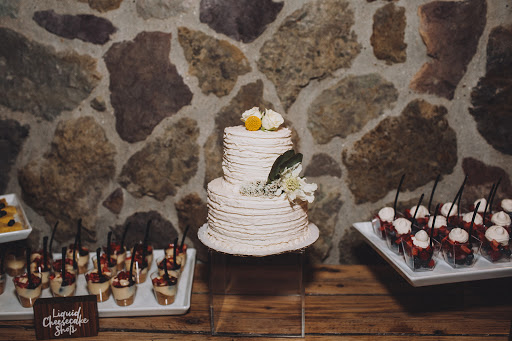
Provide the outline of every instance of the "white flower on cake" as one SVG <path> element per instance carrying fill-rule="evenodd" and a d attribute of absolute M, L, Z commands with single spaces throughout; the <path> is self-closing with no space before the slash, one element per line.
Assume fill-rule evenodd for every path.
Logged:
<path fill-rule="evenodd" d="M 278 113 L 270 109 L 266 109 L 263 113 L 259 107 L 253 107 L 243 113 L 241 119 L 245 124 L 247 130 L 254 131 L 259 130 L 268 131 L 272 131 L 277 130 L 284 121 L 283 117 Z"/>
<path fill-rule="evenodd" d="M 317 184 L 307 184 L 304 178 L 301 178 L 299 175 L 302 170 L 302 166 L 299 162 L 290 168 L 286 168 L 281 175 L 279 182 L 280 186 L 276 193 L 279 196 L 283 191 L 291 203 L 297 199 L 301 201 L 307 201 L 311 204 L 314 200 L 314 192 L 317 188 Z"/>
<path fill-rule="evenodd" d="M 263 115 L 258 107 L 254 107 L 250 109 L 245 111 L 242 115 L 242 116 L 241 120 L 244 122 L 251 116 L 255 116 L 261 119 Z"/>
<path fill-rule="evenodd" d="M 265 113 L 261 119 L 262 119 L 262 126 L 263 130 L 274 130 L 278 129 L 281 124 L 285 122 L 282 116 L 278 113 L 270 109 L 265 109 Z"/>
<path fill-rule="evenodd" d="M 269 174 L 266 182 L 260 180 L 243 184 L 239 190 L 242 195 L 251 196 L 257 196 L 271 198 L 284 194 L 290 202 L 303 201 L 307 201 L 311 204 L 314 200 L 314 192 L 317 188 L 317 184 L 310 184 L 306 183 L 305 178 L 298 176 L 302 170 L 302 154 L 298 153 L 296 154 L 293 150 L 289 150 L 276 159 Z"/>

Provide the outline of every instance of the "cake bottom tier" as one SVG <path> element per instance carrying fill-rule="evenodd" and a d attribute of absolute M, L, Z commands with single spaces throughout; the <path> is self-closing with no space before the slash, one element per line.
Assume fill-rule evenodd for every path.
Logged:
<path fill-rule="evenodd" d="M 290 203 L 284 195 L 274 198 L 251 197 L 242 195 L 238 192 L 237 187 L 224 182 L 222 178 L 218 178 L 208 184 L 208 223 L 201 228 L 198 236 L 205 245 L 218 251 L 232 254 L 247 255 L 266 255 L 290 251 L 308 246 L 318 238 L 318 230 L 315 225 L 308 222 L 307 213 L 307 203 L 300 204 Z"/>

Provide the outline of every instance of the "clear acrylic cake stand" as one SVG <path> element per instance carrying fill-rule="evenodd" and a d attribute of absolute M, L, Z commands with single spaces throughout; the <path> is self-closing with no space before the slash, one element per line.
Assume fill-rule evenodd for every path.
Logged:
<path fill-rule="evenodd" d="M 209 263 L 210 267 L 209 286 L 211 329 L 212 335 L 264 337 L 305 337 L 305 296 L 303 283 L 304 249 L 282 254 L 262 257 L 238 256 L 222 253 L 209 249 Z"/>

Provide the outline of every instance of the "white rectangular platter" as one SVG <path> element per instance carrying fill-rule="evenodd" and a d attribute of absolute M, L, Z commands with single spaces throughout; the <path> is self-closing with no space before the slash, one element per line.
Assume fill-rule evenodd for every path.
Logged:
<path fill-rule="evenodd" d="M 191 293 L 196 256 L 196 250 L 189 248 L 187 251 L 187 258 L 186 263 L 178 282 L 178 287 L 175 302 L 169 305 L 159 305 L 154 295 L 149 273 L 145 282 L 137 285 L 137 291 L 133 305 L 123 307 L 116 304 L 112 295 L 106 302 L 98 303 L 98 311 L 100 317 L 154 316 L 157 315 L 178 315 L 186 313 L 190 307 Z M 33 308 L 23 308 L 20 304 L 16 295 L 13 282 L 11 277 L 7 275 L 5 291 L 0 297 L 0 320 L 24 320 L 33 318 Z M 85 276 L 82 274 L 78 277 L 76 296 L 85 295 L 89 295 L 86 286 Z M 150 272 L 156 271 L 156 258 L 163 256 L 163 250 L 154 250 L 154 256 Z M 43 290 L 42 297 L 52 297 L 49 287 Z M 90 267 L 92 267 L 92 261 L 90 261 Z"/>
<path fill-rule="evenodd" d="M 17 212 L 14 216 L 14 220 L 22 225 L 23 230 L 17 231 L 0 233 L 0 243 L 4 243 L 13 241 L 26 239 L 31 232 L 32 232 L 32 228 L 29 223 L 24 211 L 16 195 L 14 194 L 9 194 L 5 195 L 1 195 L 0 199 L 5 199 L 8 205 L 16 207 Z"/>
<path fill-rule="evenodd" d="M 398 255 L 389 249 L 385 241 L 378 236 L 373 230 L 371 222 L 359 222 L 353 224 L 354 228 L 361 233 L 371 247 L 377 251 L 398 273 L 412 285 L 416 287 L 442 284 L 496 278 L 507 277 L 512 276 L 512 262 L 493 263 L 478 255 L 474 266 L 469 268 L 462 268 L 454 269 L 442 259 L 442 256 L 436 258 L 437 264 L 433 271 L 416 272 L 410 269 L 401 255 Z"/>

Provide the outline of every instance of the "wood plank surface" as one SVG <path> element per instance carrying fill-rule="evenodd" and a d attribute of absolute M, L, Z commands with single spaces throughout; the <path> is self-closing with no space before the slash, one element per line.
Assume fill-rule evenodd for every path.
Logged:
<path fill-rule="evenodd" d="M 385 265 L 371 267 L 360 265 L 323 265 L 305 268 L 306 316 L 306 340 L 330 340 L 334 339 L 353 340 L 457 340 L 510 340 L 512 313 L 512 278 L 508 278 L 415 288 L 411 286 L 390 267 Z M 187 314 L 175 316 L 100 318 L 100 334 L 87 340 L 135 339 L 140 340 L 172 340 L 184 337 L 188 340 L 233 340 L 233 335 L 211 336 L 210 327 L 208 284 L 208 268 L 203 265 L 197 265 L 192 289 L 191 308 Z M 244 300 L 242 305 L 238 297 L 226 297 L 222 306 L 237 314 L 237 321 L 252 321 L 259 318 L 284 324 L 287 309 L 279 306 L 262 308 L 257 300 Z M 36 339 L 32 321 L 0 321 L 0 340 L 19 340 Z M 242 340 L 255 338 L 236 338 Z"/>

